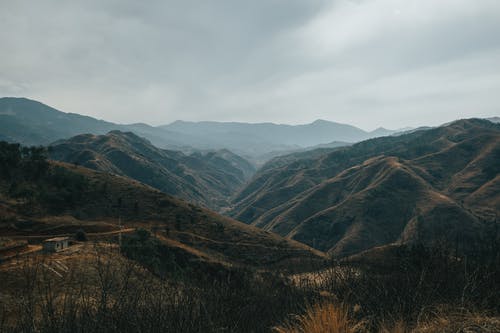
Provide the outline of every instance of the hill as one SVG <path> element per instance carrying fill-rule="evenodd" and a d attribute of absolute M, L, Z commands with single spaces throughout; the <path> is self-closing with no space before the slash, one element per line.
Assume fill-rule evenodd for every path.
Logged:
<path fill-rule="evenodd" d="M 50 146 L 49 152 L 52 159 L 84 166 L 95 170 L 129 177 L 149 185 L 169 194 L 215 209 L 219 209 L 228 205 L 228 199 L 255 171 L 253 167 L 249 162 L 227 150 L 214 151 L 204 153 L 198 152 L 187 155 L 182 152 L 160 149 L 152 145 L 149 141 L 129 132 L 112 131 L 105 135 L 99 135 L 85 134 L 76 136 L 67 140 L 59 140 Z"/>
<path fill-rule="evenodd" d="M 446 126 L 404 135 L 371 139 L 352 146 L 288 157 L 289 163 L 283 162 L 283 158 L 269 162 L 236 197 L 230 214 L 237 219 L 300 241 L 338 256 L 354 254 L 373 247 L 394 243 L 431 242 L 443 239 L 460 243 L 464 247 L 473 244 L 484 230 L 486 221 L 492 220 L 500 211 L 499 197 L 500 165 L 500 126 L 485 120 L 471 119 L 458 121 Z"/>
<path fill-rule="evenodd" d="M 125 177 L 96 171 L 59 162 L 47 162 L 43 157 L 43 150 L 36 148 L 20 150 L 19 145 L 0 143 L 0 168 L 1 172 L 0 185 L 0 232 L 5 237 L 30 238 L 41 236 L 45 237 L 69 233 L 73 233 L 80 228 L 90 233 L 100 233 L 118 230 L 119 220 L 127 228 L 143 227 L 154 231 L 166 245 L 187 256 L 200 261 L 236 265 L 258 266 L 279 265 L 285 262 L 322 259 L 323 255 L 299 243 L 219 215 L 209 210 L 192 205 Z"/>

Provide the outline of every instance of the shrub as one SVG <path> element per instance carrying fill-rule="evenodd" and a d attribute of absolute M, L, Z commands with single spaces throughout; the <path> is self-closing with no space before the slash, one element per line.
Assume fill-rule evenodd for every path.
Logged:
<path fill-rule="evenodd" d="M 366 328 L 363 321 L 356 323 L 351 317 L 348 308 L 344 305 L 338 306 L 331 303 L 327 303 L 323 304 L 317 304 L 308 308 L 305 314 L 297 316 L 296 320 L 275 328 L 275 332 L 280 333 L 323 333 L 327 332 L 338 333 L 352 333 L 365 331 Z"/>
<path fill-rule="evenodd" d="M 82 229 L 80 229 L 76 231 L 75 236 L 75 240 L 83 242 L 88 240 L 87 236 L 84 230 Z"/>

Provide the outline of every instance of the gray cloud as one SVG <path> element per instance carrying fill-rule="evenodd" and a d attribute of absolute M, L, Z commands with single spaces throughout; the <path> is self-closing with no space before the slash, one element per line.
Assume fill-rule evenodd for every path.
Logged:
<path fill-rule="evenodd" d="M 308 1 L 292 0 L 256 1 L 149 1 L 145 3 L 128 0 L 53 1 L 0 0 L 0 96 L 29 96 L 61 109 L 119 122 L 167 123 L 176 119 L 208 120 L 274 121 L 284 123 L 303 123 L 319 118 L 350 123 L 369 129 L 379 126 L 397 127 L 440 123 L 457 118 L 499 114 L 500 61 L 500 3 L 496 0 L 432 0 Z"/>

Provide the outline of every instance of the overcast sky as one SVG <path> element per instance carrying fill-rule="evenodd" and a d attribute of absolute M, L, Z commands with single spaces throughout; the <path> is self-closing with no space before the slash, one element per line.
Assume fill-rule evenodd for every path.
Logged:
<path fill-rule="evenodd" d="M 330 1 L 308 0 L 180 0 L 176 1 L 98 0 L 71 1 L 51 0 L 0 0 L 0 96 L 23 96 L 39 100 L 63 111 L 80 113 L 120 123 L 143 122 L 155 125 L 168 123 L 177 119 L 292 123 L 307 123 L 319 118 L 352 124 L 367 129 L 439 124 L 457 118 L 500 115 L 500 0 L 346 0 Z"/>

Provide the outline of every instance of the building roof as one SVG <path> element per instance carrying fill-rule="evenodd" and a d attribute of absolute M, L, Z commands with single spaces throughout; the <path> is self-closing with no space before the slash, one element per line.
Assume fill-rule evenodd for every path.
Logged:
<path fill-rule="evenodd" d="M 69 237 L 54 237 L 56 238 L 52 238 L 44 240 L 44 242 L 58 242 L 62 241 L 69 240 Z"/>

